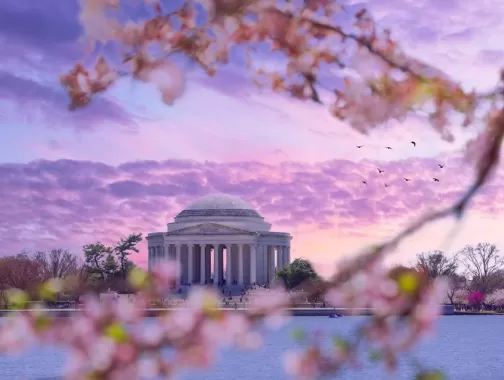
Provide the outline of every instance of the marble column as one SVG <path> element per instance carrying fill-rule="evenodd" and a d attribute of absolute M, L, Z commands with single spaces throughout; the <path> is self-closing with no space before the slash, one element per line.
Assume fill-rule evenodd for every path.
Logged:
<path fill-rule="evenodd" d="M 251 244 L 250 249 L 250 280 L 251 284 L 253 284 L 257 282 L 256 263 L 256 246 Z"/>
<path fill-rule="evenodd" d="M 262 259 L 262 254 L 263 246 L 261 245 L 257 245 L 256 250 L 256 282 L 260 284 L 262 284 L 263 280 Z"/>
<path fill-rule="evenodd" d="M 263 248 L 263 260 L 264 282 L 265 284 L 269 283 L 269 275 L 270 277 L 269 268 L 269 262 L 270 264 L 269 258 L 270 246 L 268 245 L 264 245 Z"/>
<path fill-rule="evenodd" d="M 283 266 L 282 262 L 283 258 L 282 251 L 283 247 L 281 246 L 276 246 L 276 267 L 277 271 L 280 270 Z"/>
<path fill-rule="evenodd" d="M 213 281 L 214 279 L 214 284 L 217 285 L 218 284 L 220 280 L 219 275 L 220 271 L 219 254 L 219 245 L 217 244 L 213 244 L 214 258 L 214 276 Z"/>
<path fill-rule="evenodd" d="M 205 246 L 205 258 L 206 262 L 205 269 L 205 277 L 208 283 L 211 280 L 212 276 L 212 248 L 213 250 L 212 245 L 209 244 Z"/>
<path fill-rule="evenodd" d="M 275 252 L 275 247 L 273 246 L 268 246 L 268 282 L 270 283 L 274 280 L 275 276 L 275 256 L 274 258 Z"/>
<path fill-rule="evenodd" d="M 194 257 L 194 244 L 188 244 L 188 283 L 191 284 L 193 283 L 194 273 L 194 261 L 193 263 Z"/>
<path fill-rule="evenodd" d="M 181 245 L 179 244 L 175 244 L 176 252 L 176 258 L 175 260 L 177 264 L 177 284 L 180 284 L 182 281 L 181 275 L 182 275 L 181 249 Z"/>
<path fill-rule="evenodd" d="M 148 247 L 148 271 L 151 271 L 151 249 L 152 248 Z"/>
<path fill-rule="evenodd" d="M 219 244 L 218 246 L 219 258 L 219 278 L 221 282 L 223 280 L 225 276 L 224 271 L 224 246 L 223 246 Z"/>
<path fill-rule="evenodd" d="M 244 246 L 243 244 L 239 244 L 238 246 L 239 250 L 238 255 L 238 284 L 243 285 L 244 280 L 243 278 L 244 270 L 244 266 L 243 257 L 244 253 L 243 250 Z"/>
<path fill-rule="evenodd" d="M 262 248 L 262 266 L 263 280 L 265 284 L 268 283 L 269 274 L 268 271 L 268 257 L 269 247 L 268 245 L 264 245 Z"/>
<path fill-rule="evenodd" d="M 290 248 L 292 247 L 288 246 L 286 248 L 286 265 L 289 265 L 291 263 L 290 250 Z"/>
<path fill-rule="evenodd" d="M 231 244 L 227 244 L 226 247 L 226 281 L 228 285 L 231 285 L 233 280 L 232 265 L 231 260 L 232 262 L 231 248 Z"/>
<path fill-rule="evenodd" d="M 205 259 L 206 255 L 205 254 L 205 250 L 206 244 L 199 244 L 200 250 L 200 284 L 202 284 L 202 285 L 206 283 L 206 264 Z"/>

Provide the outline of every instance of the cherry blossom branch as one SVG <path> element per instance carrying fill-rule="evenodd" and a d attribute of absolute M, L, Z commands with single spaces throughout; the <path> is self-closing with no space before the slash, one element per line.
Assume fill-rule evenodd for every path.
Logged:
<path fill-rule="evenodd" d="M 346 33 L 341 27 L 329 24 L 305 15 L 300 15 L 299 19 L 303 22 L 309 23 L 314 28 L 318 29 L 317 32 L 322 31 L 335 33 L 340 36 L 344 41 L 346 39 L 355 41 L 359 47 L 365 48 L 370 53 L 379 58 L 386 63 L 392 68 L 397 69 L 414 77 L 420 80 L 424 80 L 423 76 L 416 72 L 411 66 L 406 63 L 401 63 L 396 61 L 385 53 L 372 44 L 378 42 L 375 35 L 371 38 L 365 38 L 365 37 L 350 33 Z M 267 11 L 278 12 L 278 14 L 285 16 L 292 20 L 297 18 L 292 12 L 287 11 L 277 8 L 270 7 Z M 357 20 L 367 18 L 369 22 L 372 22 L 367 10 L 363 9 L 356 14 Z M 389 53 L 393 51 L 394 42 L 388 38 L 390 38 L 389 32 L 386 32 L 388 40 L 387 39 Z M 421 64 L 422 67 L 428 67 L 427 65 Z M 415 63 L 420 64 L 417 60 Z"/>

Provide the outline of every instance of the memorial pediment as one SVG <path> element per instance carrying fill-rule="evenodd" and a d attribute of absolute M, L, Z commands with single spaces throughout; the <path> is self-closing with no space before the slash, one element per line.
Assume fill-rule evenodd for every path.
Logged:
<path fill-rule="evenodd" d="M 243 230 L 221 225 L 213 223 L 208 223 L 199 225 L 185 228 L 168 233 L 168 235 L 195 235 L 199 234 L 204 235 L 211 235 L 234 234 L 250 234 L 250 231 Z"/>

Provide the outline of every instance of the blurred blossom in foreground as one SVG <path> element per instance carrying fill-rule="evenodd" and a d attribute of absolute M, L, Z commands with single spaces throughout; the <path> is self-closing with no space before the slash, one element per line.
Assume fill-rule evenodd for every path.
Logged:
<path fill-rule="evenodd" d="M 113 302 L 102 302 L 95 296 L 84 297 L 82 311 L 75 312 L 75 316 L 57 319 L 40 311 L 19 310 L 19 316 L 8 318 L 0 327 L 0 349 L 4 352 L 19 352 L 35 341 L 44 344 L 59 344 L 68 346 L 71 353 L 66 369 L 67 379 L 95 378 L 100 379 L 136 378 L 143 376 L 170 376 L 187 367 L 208 368 L 214 364 L 220 349 L 234 347 L 257 350 L 265 339 L 263 325 L 275 328 L 285 325 L 289 315 L 289 309 L 298 296 L 279 287 L 268 289 L 259 288 L 250 291 L 250 306 L 247 310 L 223 311 L 220 307 L 220 296 L 213 287 L 194 287 L 183 305 L 175 309 L 167 309 L 154 319 L 145 319 L 150 300 L 163 298 L 175 283 L 178 266 L 172 262 L 167 262 L 155 269 L 150 275 L 137 269 L 131 272 L 130 280 L 139 290 L 132 300 L 122 298 Z M 310 379 L 322 374 L 335 373 L 345 365 L 356 366 L 356 350 L 365 340 L 382 353 L 390 368 L 394 367 L 397 355 L 412 346 L 431 328 L 440 311 L 440 303 L 446 292 L 446 285 L 444 281 L 427 282 L 417 272 L 407 271 L 392 275 L 380 262 L 374 261 L 340 286 L 327 289 L 326 299 L 331 303 L 348 307 L 372 307 L 372 316 L 357 334 L 355 343 L 337 338 L 332 352 L 321 347 L 322 333 L 312 334 L 309 340 L 301 330 L 304 346 L 300 351 L 287 353 L 284 359 L 285 370 L 295 378 Z M 11 293 L 21 301 L 26 297 L 18 291 Z M 52 288 L 44 286 L 46 293 Z"/>

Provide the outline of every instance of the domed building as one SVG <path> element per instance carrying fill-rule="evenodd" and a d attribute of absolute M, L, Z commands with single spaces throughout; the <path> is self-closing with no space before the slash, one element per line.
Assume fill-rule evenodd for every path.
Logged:
<path fill-rule="evenodd" d="M 148 245 L 148 265 L 150 270 L 163 260 L 172 259 L 181 263 L 180 283 L 185 284 L 206 284 L 210 283 L 231 285 L 268 284 L 274 279 L 276 269 L 282 268 L 290 263 L 290 243 L 292 236 L 288 233 L 270 231 L 271 225 L 248 203 L 237 197 L 224 194 L 211 194 L 202 197 L 192 203 L 178 214 L 172 222 L 167 224 L 167 232 L 149 233 L 147 237 Z"/>

